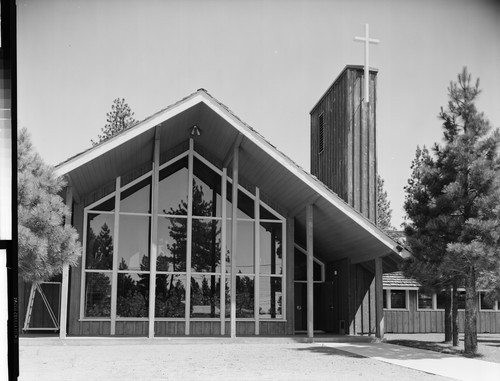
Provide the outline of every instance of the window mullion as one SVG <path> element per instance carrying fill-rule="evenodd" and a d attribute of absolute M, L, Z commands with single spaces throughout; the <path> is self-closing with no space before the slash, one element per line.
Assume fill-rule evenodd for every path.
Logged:
<path fill-rule="evenodd" d="M 255 335 L 259 335 L 260 330 L 259 323 L 260 318 L 259 314 L 260 298 L 260 235 L 260 191 L 257 186 L 255 190 L 254 209 L 255 218 L 254 227 L 254 272 L 255 276 L 254 281 L 254 307 L 255 329 Z"/>
<path fill-rule="evenodd" d="M 220 309 L 221 331 L 221 335 L 225 335 L 225 299 L 226 269 L 226 258 L 227 244 L 226 240 L 227 232 L 227 187 L 227 168 L 223 168 L 222 174 L 221 195 L 222 203 L 221 207 L 222 207 L 221 213 L 222 217 L 221 236 L 221 254 L 220 258 L 221 264 L 220 295 Z"/>
<path fill-rule="evenodd" d="M 151 211 L 151 243 L 150 258 L 149 262 L 150 266 L 149 271 L 150 275 L 149 282 L 149 331 L 148 335 L 150 339 L 154 337 L 155 319 L 156 287 L 156 270 L 157 254 L 158 232 L 158 209 L 159 187 L 160 141 L 158 137 L 155 141 L 153 164 L 152 183 L 152 195 L 151 200 L 152 204 Z"/>
<path fill-rule="evenodd" d="M 113 258 L 112 276 L 111 299 L 111 321 L 110 334 L 115 336 L 116 324 L 117 298 L 117 273 L 118 263 L 119 223 L 120 197 L 121 179 L 119 175 L 116 179 L 115 203 L 114 228 Z"/>
<path fill-rule="evenodd" d="M 192 222 L 193 215 L 192 211 L 193 203 L 193 148 L 194 142 L 192 138 L 190 138 L 189 143 L 188 170 L 188 209 L 187 224 L 186 247 L 186 284 L 185 293 L 186 291 L 185 300 L 185 335 L 190 335 L 190 306 L 191 302 L 190 298 L 191 284 L 191 275 L 192 241 L 192 228 L 193 220 Z"/>
<path fill-rule="evenodd" d="M 83 232 L 83 237 L 84 237 L 83 241 L 82 262 L 82 277 L 81 281 L 80 304 L 80 319 L 83 319 L 85 315 L 85 301 L 86 297 L 85 292 L 86 286 L 85 288 L 86 276 L 86 261 L 87 239 L 87 224 L 88 214 L 87 210 L 84 211 Z"/>

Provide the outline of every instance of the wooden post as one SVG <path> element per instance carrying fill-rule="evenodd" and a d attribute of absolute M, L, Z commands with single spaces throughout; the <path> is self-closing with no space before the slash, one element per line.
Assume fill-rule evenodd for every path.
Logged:
<path fill-rule="evenodd" d="M 157 244 L 158 232 L 158 210 L 159 188 L 159 176 L 160 154 L 160 150 L 159 127 L 157 127 L 154 147 L 153 160 L 152 191 L 152 205 L 151 238 L 150 265 L 149 299 L 149 321 L 148 338 L 154 338 L 155 318 L 156 281 Z"/>
<path fill-rule="evenodd" d="M 255 190 L 254 211 L 255 220 L 254 225 L 254 264 L 255 268 L 254 273 L 255 273 L 254 284 L 254 305 L 255 327 L 255 335 L 260 335 L 260 318 L 259 314 L 260 300 L 259 302 L 260 294 L 260 227 L 260 191 L 257 186 Z M 271 308 L 273 308 L 273 304 L 271 304 Z M 271 252 L 271 257 L 273 254 Z M 272 280 L 272 277 L 269 278 Z"/>
<path fill-rule="evenodd" d="M 314 328 L 314 300 L 313 267 L 313 204 L 308 204 L 306 207 L 306 231 L 307 253 L 307 332 L 308 338 L 313 338 Z"/>
<path fill-rule="evenodd" d="M 186 248 L 186 264 L 185 307 L 185 335 L 190 335 L 190 318 L 191 294 L 190 296 L 191 288 L 191 280 L 192 236 L 192 220 L 193 212 L 192 214 L 193 200 L 193 164 L 194 160 L 193 156 L 194 146 L 194 142 L 192 138 L 189 139 L 189 147 L 188 166 L 189 170 L 188 177 L 188 200 L 187 223 Z"/>
<path fill-rule="evenodd" d="M 69 265 L 64 263 L 62 274 L 61 297 L 60 315 L 59 328 L 59 339 L 65 339 L 67 334 L 67 324 L 68 302 L 69 276 Z M 72 201 L 73 203 L 72 191 L 72 187 L 68 185 L 66 192 L 66 205 L 69 210 L 70 215 L 66 217 L 65 225 L 67 226 L 71 225 Z"/>
<path fill-rule="evenodd" d="M 286 252 L 282 255 L 286 257 L 286 296 L 285 300 L 286 304 L 286 316 L 287 334 L 293 335 L 295 330 L 295 307 L 294 300 L 295 296 L 294 289 L 294 255 L 295 251 L 294 242 L 294 216 L 289 216 L 286 221 L 286 241 Z"/>
<path fill-rule="evenodd" d="M 225 313 L 226 309 L 225 305 L 226 289 L 226 270 L 227 234 L 227 169 L 225 166 L 222 171 L 221 197 L 222 209 L 221 214 L 222 218 L 221 235 L 221 268 L 220 291 L 220 322 L 221 326 L 220 328 L 221 336 L 225 336 Z"/>
<path fill-rule="evenodd" d="M 383 274 L 382 259 L 383 258 L 379 257 L 375 259 L 375 306 L 376 328 L 376 337 L 381 340 L 384 338 L 384 334 L 385 328 L 384 324 L 383 299 L 383 282 L 382 278 Z"/>
<path fill-rule="evenodd" d="M 231 338 L 236 338 L 236 262 L 237 240 L 237 220 L 238 198 L 238 177 L 239 155 L 239 145 L 235 145 L 233 155 L 233 169 L 232 200 L 232 232 L 231 255 L 231 279 L 230 292 L 231 312 L 230 316 L 231 322 Z"/>
<path fill-rule="evenodd" d="M 111 289 L 111 308 L 110 335 L 115 335 L 116 329 L 117 296 L 117 278 L 119 246 L 119 239 L 118 241 L 119 234 L 120 200 L 121 178 L 119 175 L 116 179 L 115 204 L 114 225 L 114 232 L 113 237 L 114 241 L 113 248 L 113 263 L 112 267 L 113 271 Z"/>

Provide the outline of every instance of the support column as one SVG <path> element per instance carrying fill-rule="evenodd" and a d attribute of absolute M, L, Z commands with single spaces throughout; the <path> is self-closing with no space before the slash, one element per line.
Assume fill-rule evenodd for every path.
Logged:
<path fill-rule="evenodd" d="M 260 335 L 260 317 L 259 313 L 260 301 L 260 257 L 260 191 L 257 186 L 255 190 L 254 211 L 255 220 L 254 225 L 254 264 L 255 268 L 254 273 L 255 273 L 254 284 L 254 305 L 255 327 L 255 335 Z"/>
<path fill-rule="evenodd" d="M 149 311 L 148 315 L 149 317 L 148 338 L 154 338 L 155 318 L 156 281 L 157 244 L 158 228 L 158 208 L 159 186 L 160 145 L 159 132 L 159 127 L 157 127 L 154 149 L 153 158 L 152 192 L 152 201 L 151 230 L 150 271 L 149 294 Z"/>
<path fill-rule="evenodd" d="M 230 298 L 231 302 L 230 319 L 230 332 L 231 338 L 236 338 L 236 262 L 237 240 L 237 221 L 238 199 L 238 178 L 239 156 L 239 145 L 235 145 L 233 155 L 233 168 L 232 199 L 232 226 L 231 261 L 231 271 Z"/>
<path fill-rule="evenodd" d="M 113 235 L 114 239 L 113 250 L 113 269 L 111 289 L 111 308 L 110 331 L 110 335 L 115 335 L 116 329 L 117 296 L 117 286 L 118 288 L 117 280 L 119 240 L 118 241 L 119 233 L 120 202 L 121 192 L 120 194 L 121 186 L 121 178 L 119 175 L 116 179 L 115 203 L 114 226 L 114 231 Z"/>
<path fill-rule="evenodd" d="M 60 339 L 65 339 L 67 334 L 67 324 L 68 302 L 69 276 L 69 265 L 64 263 L 62 274 L 61 297 L 60 313 L 59 330 L 59 335 Z M 72 187 L 68 185 L 66 192 L 66 205 L 69 210 L 69 214 L 66 219 L 65 224 L 67 226 L 71 225 L 72 207 L 73 198 L 72 195 Z"/>
<path fill-rule="evenodd" d="M 306 207 L 306 234 L 307 256 L 307 334 L 308 338 L 313 338 L 314 328 L 314 304 L 313 261 L 313 204 L 308 204 Z"/>
<path fill-rule="evenodd" d="M 225 313 L 226 309 L 225 305 L 226 289 L 226 264 L 227 242 L 227 196 L 227 168 L 224 167 L 222 171 L 221 197 L 222 201 L 222 210 L 221 215 L 222 215 L 221 238 L 221 269 L 220 292 L 220 312 L 221 336 L 225 336 Z"/>
<path fill-rule="evenodd" d="M 186 336 L 190 335 L 190 326 L 191 286 L 192 242 L 192 218 L 193 214 L 192 210 L 193 206 L 193 167 L 194 159 L 193 155 L 194 151 L 194 140 L 190 137 L 189 144 L 188 166 L 189 170 L 188 177 L 188 200 L 187 223 L 186 246 L 186 270 L 185 303 L 185 334 Z"/>
<path fill-rule="evenodd" d="M 384 338 L 385 324 L 384 320 L 383 303 L 383 282 L 382 278 L 383 274 L 382 257 L 375 258 L 375 306 L 376 328 L 376 337 L 381 340 Z"/>

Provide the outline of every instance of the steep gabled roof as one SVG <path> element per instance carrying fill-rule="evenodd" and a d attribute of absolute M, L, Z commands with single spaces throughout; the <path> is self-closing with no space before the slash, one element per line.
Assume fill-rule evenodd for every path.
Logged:
<path fill-rule="evenodd" d="M 224 162 L 238 136 L 242 136 L 240 167 L 240 172 L 251 184 L 258 184 L 264 194 L 277 201 L 296 218 L 296 228 L 301 228 L 306 204 L 312 202 L 316 205 L 314 234 L 317 238 L 316 249 L 325 253 L 329 260 L 341 258 L 343 254 L 350 255 L 353 263 L 365 261 L 391 253 L 395 264 L 408 253 L 385 233 L 346 203 L 315 177 L 310 174 L 277 149 L 255 130 L 240 119 L 227 107 L 202 88 L 194 93 L 115 136 L 75 156 L 56 166 L 57 176 L 67 175 L 78 192 L 84 193 L 104 184 L 106 180 L 126 172 L 139 164 L 151 162 L 156 131 L 161 137 L 161 146 L 173 147 L 188 139 L 193 124 L 199 126 L 202 133 L 200 137 L 195 137 L 195 145 L 205 151 L 215 153 L 220 163 Z"/>

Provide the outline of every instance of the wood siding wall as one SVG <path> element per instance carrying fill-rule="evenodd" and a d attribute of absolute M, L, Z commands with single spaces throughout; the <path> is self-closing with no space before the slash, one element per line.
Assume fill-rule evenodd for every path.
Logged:
<path fill-rule="evenodd" d="M 375 312 L 375 281 L 374 274 L 369 271 L 360 265 L 350 265 L 350 287 L 351 291 L 349 295 L 349 334 L 374 334 L 376 329 Z"/>
<path fill-rule="evenodd" d="M 409 306 L 408 310 L 384 310 L 385 320 L 385 328 L 387 333 L 444 333 L 444 310 L 417 310 L 417 291 L 410 291 L 409 296 Z M 478 333 L 500 333 L 500 311 L 478 311 L 477 326 Z M 464 333 L 464 323 L 465 315 L 463 310 L 458 310 L 459 327 L 459 331 Z"/>
<path fill-rule="evenodd" d="M 317 177 L 345 201 L 372 221 L 376 221 L 376 167 L 377 163 L 376 150 L 376 72 L 370 72 L 370 96 L 372 101 L 368 104 L 363 101 L 363 69 L 346 68 L 326 93 L 311 113 L 311 173 Z M 324 123 L 324 148 L 321 152 L 319 140 L 319 115 L 323 115 Z"/>

